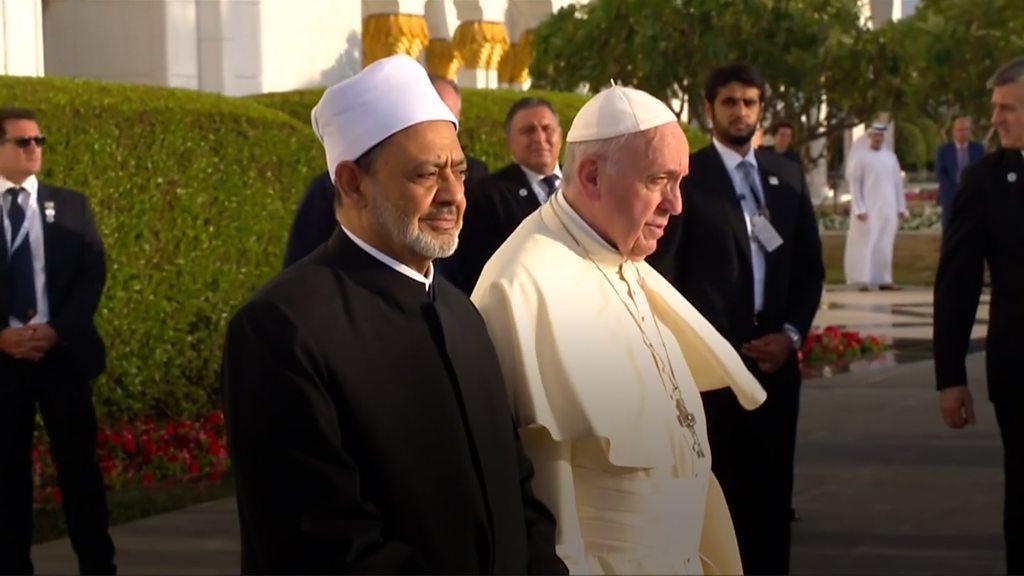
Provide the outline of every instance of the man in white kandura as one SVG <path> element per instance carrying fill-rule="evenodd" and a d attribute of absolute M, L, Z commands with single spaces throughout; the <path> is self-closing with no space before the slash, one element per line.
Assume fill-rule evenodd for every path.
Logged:
<path fill-rule="evenodd" d="M 851 215 L 845 250 L 844 264 L 846 283 L 860 286 L 863 291 L 875 289 L 890 290 L 899 289 L 893 284 L 892 271 L 893 251 L 896 234 L 900 223 L 907 215 L 900 165 L 895 154 L 883 146 L 886 128 L 885 124 L 873 124 L 868 133 L 868 146 L 858 150 L 852 150 L 846 168 L 846 176 L 851 195 Z"/>
<path fill-rule="evenodd" d="M 744 406 L 753 410 L 766 395 L 729 344 L 644 258 L 653 252 L 670 216 L 681 212 L 680 180 L 688 171 L 688 144 L 673 112 L 656 98 L 635 89 L 614 86 L 591 99 L 579 112 L 567 136 L 563 189 L 522 223 L 485 266 L 472 298 L 482 314 L 496 346 L 522 440 L 535 466 L 534 491 L 557 516 L 557 552 L 573 573 L 739 573 L 742 569 L 727 505 L 713 476 L 699 390 L 731 386 Z"/>

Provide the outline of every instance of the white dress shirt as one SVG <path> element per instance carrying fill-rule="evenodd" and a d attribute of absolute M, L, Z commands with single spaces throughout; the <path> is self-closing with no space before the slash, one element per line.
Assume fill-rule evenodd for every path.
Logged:
<path fill-rule="evenodd" d="M 348 230 L 344 226 L 340 226 L 349 238 L 361 248 L 376 259 L 398 272 L 425 285 L 425 290 L 429 291 L 434 275 L 434 271 L 432 263 L 428 266 L 427 273 L 425 276 L 408 266 L 392 258 L 368 244 Z"/>
<path fill-rule="evenodd" d="M 18 195 L 18 200 L 26 215 L 26 219 L 22 226 L 28 226 L 28 234 L 25 241 L 29 243 L 32 257 L 36 298 L 36 315 L 29 321 L 29 325 L 43 324 L 49 322 L 49 310 L 47 294 L 45 256 L 42 213 L 38 208 L 38 195 L 39 181 L 33 174 L 20 185 L 24 190 Z M 12 230 L 8 217 L 9 196 L 5 193 L 10 187 L 19 187 L 0 175 L 0 194 L 2 194 L 2 216 L 4 231 Z M 24 326 L 21 322 L 12 316 L 8 319 L 11 327 Z M 11 246 L 7 245 L 8 259 L 11 254 Z M 15 237 L 11 237 L 11 242 L 15 241 Z"/>
<path fill-rule="evenodd" d="M 546 176 L 539 174 L 521 165 L 520 166 L 530 184 L 531 188 L 541 205 L 545 204 L 549 198 L 546 188 L 540 181 Z M 561 188 L 562 178 L 561 168 L 556 164 L 555 168 L 552 174 L 558 176 L 556 191 Z"/>
<path fill-rule="evenodd" d="M 744 178 L 738 169 L 738 165 L 743 161 L 748 161 L 753 165 L 755 174 L 759 174 L 758 167 L 753 147 L 748 150 L 746 156 L 741 156 L 731 149 L 720 143 L 717 139 L 713 139 L 713 144 L 720 154 L 743 208 L 750 246 L 754 296 L 754 312 L 758 313 L 762 310 L 764 301 L 764 284 L 766 272 L 766 265 L 764 252 L 760 244 L 751 232 L 751 217 L 758 213 L 757 205 L 754 200 L 747 192 L 748 188 Z M 754 193 L 764 192 L 760 190 Z"/>

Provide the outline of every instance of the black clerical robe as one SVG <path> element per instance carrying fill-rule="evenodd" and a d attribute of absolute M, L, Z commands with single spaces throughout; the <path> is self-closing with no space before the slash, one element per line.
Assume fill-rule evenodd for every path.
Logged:
<path fill-rule="evenodd" d="M 236 481 L 242 536 L 244 572 L 481 573 L 565 572 L 554 551 L 554 518 L 529 489 L 532 470 L 515 433 L 496 355 L 481 317 L 466 297 L 443 278 L 436 277 L 430 294 L 421 284 L 374 259 L 339 229 L 325 245 L 263 287 L 236 315 L 229 325 L 222 375 L 230 447 Z"/>

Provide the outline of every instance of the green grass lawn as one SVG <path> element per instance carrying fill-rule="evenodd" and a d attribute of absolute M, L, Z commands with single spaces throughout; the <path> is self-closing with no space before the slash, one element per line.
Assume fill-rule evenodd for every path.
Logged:
<path fill-rule="evenodd" d="M 913 285 L 932 286 L 934 282 L 940 253 L 941 237 L 940 233 L 914 233 L 898 233 L 895 246 L 893 269 L 894 282 L 901 285 Z M 826 268 L 826 282 L 832 284 L 841 284 L 845 282 L 843 270 L 843 256 L 846 236 L 846 232 L 822 232 L 823 257 Z"/>

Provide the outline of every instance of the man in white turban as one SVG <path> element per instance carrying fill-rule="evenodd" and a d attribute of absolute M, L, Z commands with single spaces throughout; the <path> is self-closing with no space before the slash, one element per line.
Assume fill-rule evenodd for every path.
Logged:
<path fill-rule="evenodd" d="M 863 290 L 881 289 L 885 290 L 898 289 L 893 282 L 892 271 L 893 249 L 899 224 L 907 215 L 900 166 L 896 155 L 883 146 L 886 129 L 885 124 L 872 124 L 867 136 L 867 146 L 858 146 L 852 149 L 846 168 L 846 176 L 851 196 L 851 216 L 845 249 L 844 264 L 846 284 L 858 285 Z"/>
<path fill-rule="evenodd" d="M 555 554 L 553 516 L 530 492 L 532 469 L 521 448 L 508 409 L 496 354 L 479 314 L 461 292 L 434 273 L 432 259 L 452 254 L 456 246 L 465 202 L 462 181 L 467 164 L 456 135 L 457 121 L 432 87 L 422 66 L 406 56 L 380 60 L 353 77 L 327 89 L 311 116 L 339 197 L 337 215 L 340 225 L 328 242 L 264 286 L 233 318 L 227 332 L 222 378 L 242 537 L 242 571 L 248 573 L 558 573 L 566 570 Z"/>
<path fill-rule="evenodd" d="M 643 260 L 654 250 L 670 216 L 681 211 L 680 181 L 688 170 L 688 144 L 674 114 L 653 96 L 631 88 L 613 87 L 595 96 L 580 110 L 567 136 L 563 189 L 523 222 L 486 265 L 472 296 L 495 343 L 524 446 L 537 469 L 533 488 L 558 519 L 557 552 L 573 573 L 737 573 L 742 570 L 728 509 L 711 469 L 709 448 L 699 390 L 730 386 L 744 405 L 753 409 L 765 399 L 764 391 L 745 368 L 735 351 L 694 308 Z"/>

